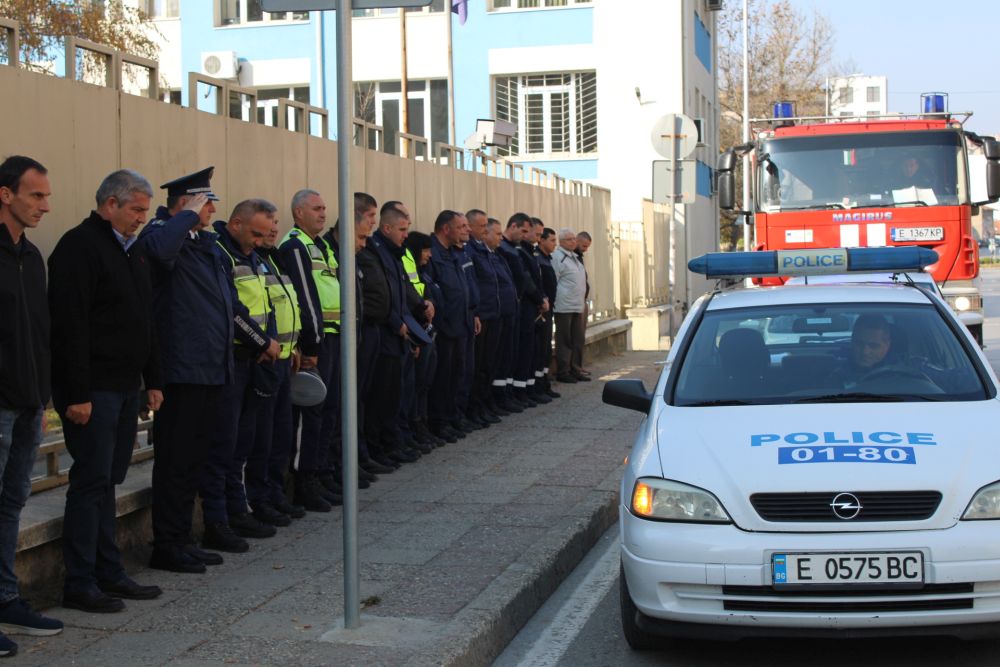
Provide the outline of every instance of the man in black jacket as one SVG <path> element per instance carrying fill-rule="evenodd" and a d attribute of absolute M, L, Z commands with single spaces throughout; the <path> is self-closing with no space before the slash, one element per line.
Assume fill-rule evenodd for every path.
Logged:
<path fill-rule="evenodd" d="M 0 166 L 0 303 L 4 304 L 3 316 L 0 320 L 0 338 L 6 342 L 0 350 L 0 478 L 4 492 L 0 496 L 0 622 L 7 632 L 24 632 L 36 635 L 52 635 L 62 631 L 62 622 L 36 615 L 20 598 L 14 568 L 21 510 L 31 491 L 30 478 L 42 432 L 43 410 L 50 397 L 49 317 L 45 295 L 46 273 L 41 254 L 24 233 L 27 228 L 35 228 L 49 209 L 48 201 L 51 191 L 45 167 L 27 156 L 10 156 Z M 18 645 L 0 633 L 0 656 L 14 655 Z"/>
<path fill-rule="evenodd" d="M 141 586 L 126 575 L 115 541 L 116 526 L 115 486 L 125 479 L 136 437 L 140 387 L 144 382 L 149 408 L 157 411 L 162 403 L 161 380 L 151 309 L 152 293 L 149 265 L 143 253 L 134 251 L 136 234 L 150 208 L 153 188 L 145 178 L 131 170 L 119 170 L 106 177 L 96 192 L 97 207 L 81 224 L 67 232 L 58 242 L 49 260 L 49 301 L 52 318 L 53 402 L 62 418 L 67 449 L 72 457 L 63 528 L 63 548 L 66 571 L 63 606 L 94 612 L 114 612 L 124 610 L 122 599 L 152 599 L 163 593 L 157 586 Z"/>

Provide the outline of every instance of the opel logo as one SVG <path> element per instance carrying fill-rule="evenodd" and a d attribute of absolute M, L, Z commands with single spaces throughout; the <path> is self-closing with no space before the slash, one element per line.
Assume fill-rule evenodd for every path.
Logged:
<path fill-rule="evenodd" d="M 856 518 L 859 514 L 863 506 L 858 498 L 854 494 L 846 493 L 840 493 L 834 497 L 830 504 L 830 506 L 837 517 L 843 520 L 850 520 Z"/>

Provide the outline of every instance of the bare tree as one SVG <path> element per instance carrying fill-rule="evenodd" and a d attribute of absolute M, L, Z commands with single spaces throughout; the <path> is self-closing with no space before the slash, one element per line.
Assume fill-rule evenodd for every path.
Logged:
<path fill-rule="evenodd" d="M 788 0 L 748 0 L 749 111 L 751 119 L 770 116 L 771 104 L 778 101 L 795 101 L 797 115 L 821 115 L 825 110 L 826 78 L 835 75 L 838 69 L 833 62 L 834 31 L 828 18 L 817 11 L 808 14 Z M 726 3 L 718 24 L 719 94 L 720 116 L 720 145 L 723 150 L 742 142 L 743 102 L 743 47 L 742 2 Z M 733 221 L 732 215 L 724 213 L 720 223 L 722 244 L 735 247 L 735 237 L 741 235 L 739 221 Z"/>

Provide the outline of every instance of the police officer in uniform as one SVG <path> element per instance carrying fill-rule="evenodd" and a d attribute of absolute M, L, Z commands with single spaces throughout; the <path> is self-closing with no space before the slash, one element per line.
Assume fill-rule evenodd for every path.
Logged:
<path fill-rule="evenodd" d="M 469 419 L 491 424 L 500 422 L 500 418 L 491 409 L 491 386 L 497 374 L 501 330 L 500 315 L 500 281 L 495 254 L 485 242 L 489 232 L 487 214 L 481 210 L 472 208 L 466 215 L 470 228 L 471 239 L 467 246 L 472 256 L 479 296 L 478 311 L 480 322 L 480 332 L 475 341 L 475 365 L 471 402 L 467 411 Z"/>
<path fill-rule="evenodd" d="M 306 189 L 296 192 L 291 202 L 294 225 L 279 245 L 282 262 L 290 269 L 290 276 L 299 301 L 301 312 L 300 346 L 302 351 L 302 369 L 314 369 L 327 388 L 326 400 L 318 406 L 295 408 L 295 424 L 301 423 L 298 455 L 295 464 L 295 502 L 314 512 L 328 512 L 342 500 L 332 474 L 322 483 L 320 477 L 328 458 L 327 449 L 338 423 L 337 417 L 340 409 L 339 351 L 340 309 L 340 286 L 337 274 L 337 263 L 332 251 L 321 236 L 326 220 L 326 205 L 318 192 Z"/>
<path fill-rule="evenodd" d="M 297 295 L 287 271 L 283 268 L 277 248 L 279 229 L 278 220 L 274 217 L 271 231 L 256 251 L 268 269 L 265 280 L 268 297 L 274 312 L 275 328 L 281 351 L 274 367 L 280 384 L 273 395 L 261 401 L 255 425 L 255 444 L 245 469 L 245 480 L 248 502 L 256 519 L 264 523 L 276 526 L 288 526 L 293 518 L 305 517 L 305 509 L 290 502 L 284 493 L 285 473 L 288 469 L 294 435 L 290 387 L 292 374 L 298 370 L 300 354 L 296 348 L 300 327 L 300 312 Z"/>
<path fill-rule="evenodd" d="M 267 268 L 255 251 L 270 232 L 276 207 L 265 199 L 249 199 L 236 204 L 227 223 L 215 222 L 217 248 L 230 281 L 234 312 L 233 381 L 226 386 L 215 422 L 215 432 L 200 486 L 205 529 L 202 545 L 219 550 L 238 553 L 247 551 L 249 546 L 243 538 L 266 538 L 275 535 L 274 527 L 260 522 L 249 513 L 243 481 L 244 467 L 254 444 L 254 430 L 260 398 L 274 393 L 279 384 L 273 363 L 281 354 L 265 281 Z"/>
<path fill-rule="evenodd" d="M 501 254 L 500 249 L 503 238 L 502 225 L 496 218 L 488 218 L 485 243 L 493 251 L 490 256 L 496 271 L 500 298 L 498 346 L 495 372 L 493 377 L 491 391 L 491 410 L 500 417 L 515 413 L 523 412 L 522 408 L 514 404 L 509 397 L 513 381 L 512 371 L 515 348 L 516 329 L 519 306 L 517 290 L 509 265 Z"/>
<path fill-rule="evenodd" d="M 529 393 L 533 400 L 545 403 L 561 396 L 551 389 L 549 374 L 553 351 L 552 346 L 554 323 L 552 309 L 542 314 L 536 325 L 536 344 L 535 385 Z M 542 290 L 550 305 L 554 305 L 557 291 L 557 280 L 555 271 L 552 265 L 551 257 L 557 245 L 557 236 L 553 229 L 545 227 L 543 221 L 537 218 L 531 218 L 538 240 L 535 247 L 534 256 L 540 270 Z"/>
<path fill-rule="evenodd" d="M 135 248 L 150 260 L 153 285 L 153 314 L 160 346 L 164 401 L 155 417 L 153 429 L 154 457 L 152 481 L 152 513 L 153 547 L 150 567 L 179 572 L 199 573 L 223 560 L 221 555 L 196 548 L 191 535 L 194 501 L 225 386 L 233 377 L 232 345 L 234 328 L 232 294 L 221 256 L 216 251 L 215 234 L 208 228 L 218 200 L 209 186 L 214 170 L 213 166 L 161 185 L 167 192 L 167 204 L 157 209 L 155 217 L 140 234 Z"/>

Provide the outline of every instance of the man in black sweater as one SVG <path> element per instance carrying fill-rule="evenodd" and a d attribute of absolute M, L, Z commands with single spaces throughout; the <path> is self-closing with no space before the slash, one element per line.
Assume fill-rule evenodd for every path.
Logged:
<path fill-rule="evenodd" d="M 115 486 L 125 480 L 136 438 L 139 392 L 144 382 L 149 408 L 158 410 L 162 402 L 161 383 L 152 314 L 152 289 L 147 257 L 133 249 L 137 231 L 149 210 L 153 190 L 144 176 L 129 170 L 119 170 L 106 177 L 96 193 L 97 207 L 81 224 L 67 232 L 58 242 L 49 260 L 49 302 L 52 319 L 53 403 L 62 418 L 67 449 L 72 457 L 63 528 L 63 548 L 66 571 L 63 606 L 94 612 L 117 612 L 125 608 L 120 598 L 151 599 L 162 594 L 157 586 L 141 586 L 126 575 L 115 541 L 116 527 Z"/>
<path fill-rule="evenodd" d="M 3 316 L 0 320 L 0 337 L 5 343 L 0 350 L 0 476 L 3 492 L 0 496 L 0 624 L 5 632 L 20 632 L 35 635 L 52 635 L 61 632 L 63 623 L 37 615 L 20 598 L 14 569 L 20 513 L 31 490 L 31 475 L 42 433 L 43 410 L 50 397 L 49 316 L 45 298 L 45 267 L 41 254 L 24 233 L 27 228 L 35 228 L 49 209 L 48 199 L 51 189 L 45 167 L 27 156 L 10 156 L 0 166 L 0 303 L 4 304 Z M 16 654 L 18 645 L 0 633 L 0 657 Z"/>

